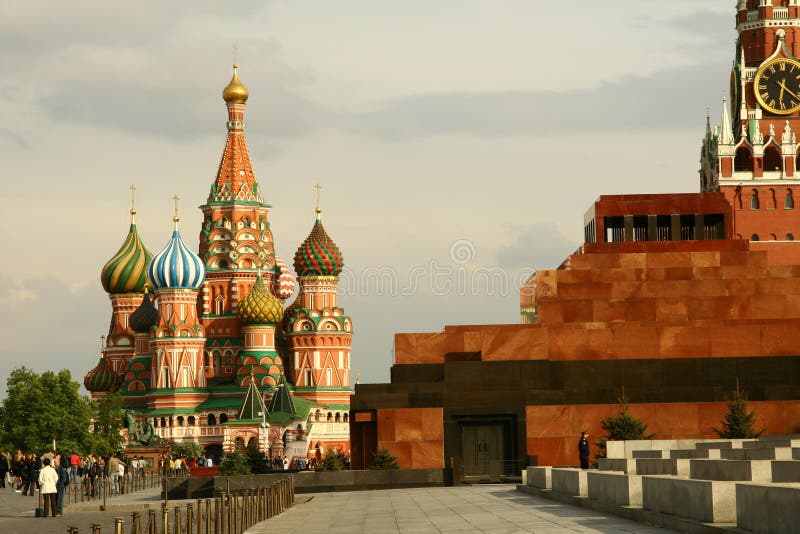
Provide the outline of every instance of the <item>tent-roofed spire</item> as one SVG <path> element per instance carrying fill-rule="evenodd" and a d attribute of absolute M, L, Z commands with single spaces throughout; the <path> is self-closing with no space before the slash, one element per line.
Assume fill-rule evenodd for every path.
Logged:
<path fill-rule="evenodd" d="M 238 420 L 246 420 L 261 419 L 263 413 L 263 417 L 268 418 L 269 414 L 268 410 L 258 389 L 254 375 L 251 374 L 249 387 L 239 411 L 238 416 Z"/>
<path fill-rule="evenodd" d="M 293 415 L 296 415 L 296 411 L 285 379 L 285 375 L 281 375 L 280 381 L 276 388 L 269 405 L 269 413 L 273 414 L 278 413 L 285 413 Z"/>

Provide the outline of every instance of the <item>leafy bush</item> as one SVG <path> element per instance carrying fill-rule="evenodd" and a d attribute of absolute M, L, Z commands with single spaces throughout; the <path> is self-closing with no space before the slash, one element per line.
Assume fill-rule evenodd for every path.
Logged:
<path fill-rule="evenodd" d="M 384 448 L 373 454 L 374 458 L 370 469 L 399 469 L 399 467 L 396 456 L 392 455 L 388 449 Z"/>
<path fill-rule="evenodd" d="M 270 464 L 263 452 L 259 450 L 256 440 L 251 440 L 248 445 L 246 455 L 248 464 L 252 474 L 261 474 L 269 472 L 271 468 Z"/>
<path fill-rule="evenodd" d="M 181 442 L 173 442 L 170 447 L 170 455 L 173 457 L 179 457 L 183 456 L 189 458 L 197 458 L 203 454 L 203 449 L 198 442 L 190 441 L 183 441 Z"/>
<path fill-rule="evenodd" d="M 219 474 L 227 476 L 244 475 L 248 475 L 252 473 L 248 460 L 247 455 L 239 449 L 235 449 L 225 454 L 223 461 L 219 468 Z"/>

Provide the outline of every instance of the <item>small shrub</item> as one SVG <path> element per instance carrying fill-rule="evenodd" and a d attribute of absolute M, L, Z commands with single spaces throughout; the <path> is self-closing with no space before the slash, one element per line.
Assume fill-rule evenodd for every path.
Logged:
<path fill-rule="evenodd" d="M 628 406 L 627 399 L 623 396 L 619 401 L 619 413 L 615 416 L 611 416 L 601 420 L 601 427 L 605 432 L 596 444 L 600 449 L 600 453 L 596 456 L 599 458 L 605 458 L 607 454 L 606 449 L 606 441 L 613 441 L 636 440 L 648 440 L 653 438 L 655 434 L 647 434 L 647 425 L 640 419 L 628 414 Z"/>
<path fill-rule="evenodd" d="M 320 471 L 339 471 L 344 469 L 344 456 L 335 449 L 331 448 L 327 450 L 327 451 L 321 463 L 316 469 Z"/>
<path fill-rule="evenodd" d="M 392 455 L 388 449 L 384 448 L 373 454 L 374 458 L 372 465 L 369 467 L 372 469 L 399 469 L 399 467 L 396 456 Z"/>
<path fill-rule="evenodd" d="M 236 449 L 225 454 L 223 461 L 219 469 L 219 474 L 227 476 L 244 475 L 248 475 L 252 473 L 248 460 L 247 455 L 238 449 Z"/>
<path fill-rule="evenodd" d="M 754 411 L 748 411 L 748 401 L 746 393 L 740 390 L 737 379 L 737 386 L 735 392 L 729 395 L 728 406 L 728 411 L 722 423 L 722 429 L 711 428 L 720 438 L 730 439 L 757 438 L 764 432 L 764 428 L 757 432 L 754 427 L 755 423 L 755 415 Z"/>

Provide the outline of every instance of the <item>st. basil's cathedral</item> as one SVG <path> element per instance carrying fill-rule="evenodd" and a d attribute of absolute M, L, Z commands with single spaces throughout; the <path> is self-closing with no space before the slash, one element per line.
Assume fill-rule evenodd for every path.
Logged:
<path fill-rule="evenodd" d="M 177 197 L 175 197 L 174 230 L 165 247 L 153 257 L 137 232 L 132 190 L 130 231 L 120 249 L 103 267 L 100 280 L 112 303 L 111 322 L 98 365 L 87 373 L 83 382 L 94 398 L 120 391 L 126 409 L 161 438 L 177 441 L 194 441 L 215 454 L 238 443 L 248 445 L 252 439 L 271 456 L 303 457 L 333 448 L 349 452 L 350 360 L 352 321 L 337 304 L 337 282 L 343 266 L 343 254 L 324 229 L 318 191 L 316 217 L 310 233 L 297 250 L 293 262 L 300 290 L 291 305 L 285 305 L 295 292 L 295 281 L 285 263 L 275 255 L 268 205 L 253 170 L 244 134 L 244 112 L 249 93 L 238 77 L 238 66 L 234 64 L 232 79 L 222 93 L 228 111 L 227 138 L 220 164 L 206 203 L 201 208 L 203 216 L 198 253 L 193 252 L 180 235 Z"/>

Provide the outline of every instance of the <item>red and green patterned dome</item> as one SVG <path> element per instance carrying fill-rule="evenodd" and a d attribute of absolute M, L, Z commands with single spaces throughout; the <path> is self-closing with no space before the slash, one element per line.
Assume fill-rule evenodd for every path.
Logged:
<path fill-rule="evenodd" d="M 148 293 L 146 290 L 143 299 L 140 305 L 130 316 L 128 322 L 129 326 L 135 333 L 148 333 L 151 327 L 155 325 L 158 319 L 158 311 L 153 304 Z"/>
<path fill-rule="evenodd" d="M 270 291 L 263 279 L 260 272 L 251 291 L 240 303 L 237 309 L 237 315 L 244 325 L 257 324 L 270 324 L 274 325 L 280 322 L 283 316 L 283 307 L 281 301 L 274 295 Z"/>
<path fill-rule="evenodd" d="M 87 373 L 84 379 L 84 385 L 88 391 L 95 393 L 104 392 L 112 392 L 116 390 L 121 383 L 121 376 L 114 371 L 102 355 L 97 365 Z"/>
<path fill-rule="evenodd" d="M 309 235 L 297 250 L 294 259 L 294 267 L 298 277 L 311 276 L 338 276 L 341 272 L 344 264 L 342 254 L 339 248 L 327 234 L 322 224 L 321 218 L 319 215 Z"/>

